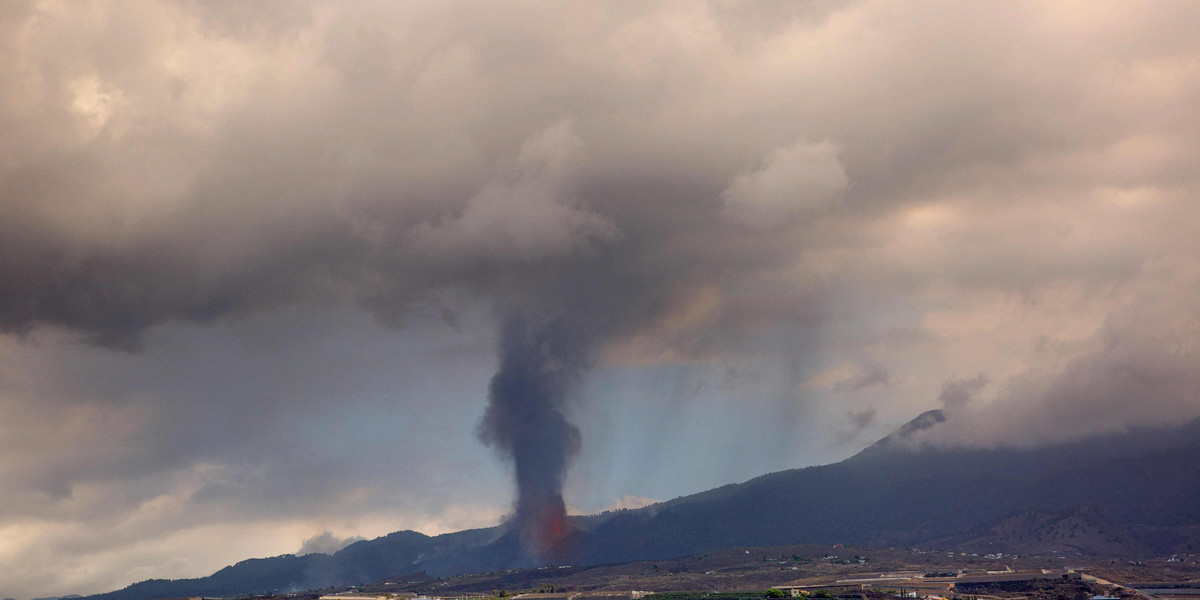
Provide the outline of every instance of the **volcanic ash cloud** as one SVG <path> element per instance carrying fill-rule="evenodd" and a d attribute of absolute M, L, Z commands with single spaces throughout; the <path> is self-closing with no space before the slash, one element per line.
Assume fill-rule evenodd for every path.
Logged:
<path fill-rule="evenodd" d="M 537 558 L 547 558 L 561 553 L 568 530 L 562 487 L 568 464 L 580 449 L 580 431 L 565 419 L 561 407 L 572 384 L 578 380 L 584 368 L 583 344 L 563 325 L 532 323 L 521 315 L 507 317 L 501 334 L 499 370 L 490 381 L 489 403 L 479 429 L 481 439 L 514 462 L 518 490 L 514 522 L 524 547 Z"/>

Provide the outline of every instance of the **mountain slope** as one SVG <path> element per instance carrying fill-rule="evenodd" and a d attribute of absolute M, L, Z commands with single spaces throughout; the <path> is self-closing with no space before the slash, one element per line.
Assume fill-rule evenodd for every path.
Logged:
<path fill-rule="evenodd" d="M 767 545 L 806 542 L 899 546 L 951 539 L 1029 508 L 1057 512 L 1084 505 L 1136 533 L 1135 541 L 1153 552 L 1179 551 L 1197 542 L 1171 533 L 1180 527 L 1200 522 L 1200 422 L 1169 430 L 1139 431 L 1032 450 L 911 449 L 899 442 L 915 429 L 942 421 L 928 413 L 880 443 L 841 463 L 769 474 L 735 486 L 726 487 L 621 515 L 593 531 L 583 557 L 589 562 L 662 557 L 740 545 Z"/>
<path fill-rule="evenodd" d="M 848 543 L 879 546 L 935 545 L 939 547 L 1023 553 L 1052 551 L 1106 555 L 1135 555 L 1189 551 L 1200 541 L 1200 421 L 1170 429 L 1138 430 L 1036 449 L 915 448 L 911 442 L 915 433 L 947 422 L 941 411 L 929 411 L 850 459 L 834 464 L 779 472 L 636 510 L 574 518 L 573 554 L 563 562 L 590 564 L 667 558 L 741 546 Z M 286 556 L 245 561 L 204 578 L 172 581 L 149 581 L 94 598 L 105 600 L 145 600 L 170 596 L 231 595 L 362 583 L 417 570 L 439 575 L 535 565 L 512 534 L 498 527 L 429 537 L 415 532 L 402 532 L 352 545 L 333 555 Z"/>
<path fill-rule="evenodd" d="M 235 596 L 349 585 L 372 581 L 406 572 L 402 567 L 445 553 L 463 552 L 471 547 L 488 547 L 503 531 L 499 528 L 464 531 L 432 537 L 411 531 L 396 532 L 373 540 L 357 542 L 333 554 L 286 555 L 268 558 L 246 560 L 225 568 L 207 577 L 173 580 L 147 580 L 117 591 L 87 597 L 94 600 L 149 600 L 157 598 L 204 596 Z"/>

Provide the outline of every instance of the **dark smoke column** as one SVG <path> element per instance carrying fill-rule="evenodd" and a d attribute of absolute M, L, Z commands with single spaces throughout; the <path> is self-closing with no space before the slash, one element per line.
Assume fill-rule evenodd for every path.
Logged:
<path fill-rule="evenodd" d="M 562 489 L 568 463 L 580 450 L 580 434 L 577 427 L 566 421 L 561 409 L 568 390 L 579 378 L 585 365 L 584 350 L 586 343 L 572 335 L 568 328 L 553 324 L 535 324 L 520 316 L 510 316 L 504 324 L 500 340 L 500 366 L 489 385 L 489 403 L 479 428 L 481 439 L 515 462 L 517 493 L 515 521 L 524 547 L 539 559 L 552 558 L 564 552 L 563 543 L 569 532 Z"/>

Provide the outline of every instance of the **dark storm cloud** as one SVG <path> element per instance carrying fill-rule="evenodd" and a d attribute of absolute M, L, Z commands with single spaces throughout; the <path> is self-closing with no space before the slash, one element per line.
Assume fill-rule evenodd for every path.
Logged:
<path fill-rule="evenodd" d="M 914 86 L 900 121 L 875 129 L 872 111 L 853 112 L 860 126 L 822 101 L 802 100 L 801 111 L 834 118 L 826 123 L 769 113 L 761 120 L 734 115 L 735 99 L 688 100 L 687 94 L 713 91 L 715 85 L 693 64 L 622 54 L 643 41 L 634 24 L 664 18 L 656 9 L 601 9 L 599 24 L 570 34 L 610 43 L 610 53 L 578 53 L 566 34 L 540 28 L 555 16 L 533 15 L 527 24 L 496 8 L 482 9 L 478 27 L 455 21 L 452 8 L 351 9 L 320 25 L 322 44 L 292 40 L 323 13 L 260 7 L 248 13 L 235 5 L 206 6 L 197 18 L 201 33 L 243 39 L 275 69 L 290 41 L 317 63 L 269 88 L 271 78 L 209 81 L 209 96 L 231 95 L 221 110 L 201 115 L 199 124 L 141 121 L 200 95 L 193 87 L 174 100 L 163 80 L 193 78 L 201 73 L 164 71 L 153 51 L 154 34 L 119 39 L 114 28 L 154 23 L 119 10 L 64 50 L 50 45 L 75 30 L 46 28 L 35 52 L 44 71 L 40 92 L 49 103 L 33 116 L 64 131 L 60 140 L 16 136 L 2 184 L 5 201 L 0 328 L 20 334 L 39 324 L 65 326 L 100 344 L 132 350 L 148 327 L 173 320 L 205 322 L 288 304 L 351 297 L 391 324 L 416 307 L 436 306 L 444 292 L 499 298 L 504 305 L 556 295 L 583 282 L 590 290 L 620 290 L 622 315 L 601 299 L 591 314 L 628 333 L 680 309 L 680 299 L 708 285 L 723 292 L 714 332 L 784 317 L 814 316 L 805 302 L 791 302 L 756 275 L 791 264 L 809 243 L 804 226 L 849 194 L 855 213 L 954 184 L 945 171 L 1016 163 L 1065 104 L 1047 101 L 1058 87 L 997 99 L 995 70 L 975 68 L 1002 54 L 1012 40 L 992 34 L 963 56 L 939 56 L 913 67 L 931 86 Z M 720 37 L 756 21 L 748 14 L 710 13 L 698 5 L 686 12 L 712 19 L 713 30 L 682 31 L 673 43 L 730 65 L 753 59 L 753 52 L 723 45 Z M 843 94 L 861 102 L 886 90 L 887 83 L 851 77 Z M 769 96 L 751 99 L 765 107 L 782 105 L 804 89 L 797 77 Z M 1084 258 L 1044 256 L 1053 277 L 1089 268 Z M 982 85 L 953 87 L 962 97 L 947 98 L 940 73 L 968 73 Z M 970 276 L 989 284 L 1029 274 L 1005 274 L 1002 260 Z M 871 135 L 907 149 L 901 156 L 872 155 Z M 729 116 L 684 130 L 678 126 L 704 109 Z M 1127 253 L 1102 262 L 1123 277 L 1137 266 Z M 852 64 L 877 60 L 873 49 L 843 56 Z M 714 343 L 718 337 L 692 330 L 690 344 Z M 512 26 L 527 32 L 518 42 L 498 36 Z M 1008 123 L 1038 101 L 1042 112 Z M 762 236 L 765 224 L 793 227 Z M 1083 137 L 1077 118 L 1065 128 Z M 813 26 L 802 10 L 796 26 Z M 817 24 L 837 17 L 822 9 Z M 111 61 L 89 57 L 99 47 Z M 880 192 L 876 180 L 900 191 Z"/>
<path fill-rule="evenodd" d="M 382 73 L 374 88 L 334 87 L 310 101 L 269 93 L 255 105 L 237 106 L 211 125 L 216 131 L 206 140 L 189 139 L 178 131 L 112 133 L 106 121 L 96 139 L 64 156 L 57 149 L 22 153 L 0 183 L 6 198 L 0 284 L 0 329 L 21 334 L 38 325 L 64 326 L 101 345 L 135 350 L 147 328 L 169 321 L 208 322 L 289 304 L 350 296 L 392 324 L 413 308 L 438 302 L 438 293 L 459 290 L 519 303 L 564 291 L 584 297 L 573 285 L 579 283 L 610 296 L 621 293 L 631 317 L 603 316 L 639 325 L 665 309 L 666 297 L 683 286 L 708 284 L 738 270 L 750 272 L 795 249 L 786 236 L 768 245 L 720 219 L 722 175 L 670 174 L 622 181 L 586 168 L 576 130 L 600 123 L 570 125 L 578 107 L 540 107 L 556 89 L 499 90 L 523 96 L 500 124 L 486 119 L 467 132 L 448 126 L 418 133 L 465 146 L 463 152 L 408 180 L 399 174 L 424 167 L 426 149 L 407 140 L 428 126 L 393 103 L 392 92 L 418 85 L 418 73 Z M 124 115 L 103 113 L 114 100 L 96 89 L 98 117 L 116 121 Z M 365 100 L 365 114 L 342 113 L 352 94 Z M 576 93 L 589 95 L 599 82 L 576 80 Z M 158 182 L 160 165 L 179 181 Z M 394 145 L 394 164 L 376 154 Z M 485 52 L 486 38 L 474 55 L 503 60 Z M 60 92 L 62 104 L 72 106 L 70 94 Z M 804 180 L 783 189 L 804 190 Z M 540 65 L 553 71 L 567 64 Z"/>

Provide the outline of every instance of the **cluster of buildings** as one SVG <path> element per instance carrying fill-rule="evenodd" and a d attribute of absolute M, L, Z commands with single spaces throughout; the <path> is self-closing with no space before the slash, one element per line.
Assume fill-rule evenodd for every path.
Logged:
<path fill-rule="evenodd" d="M 510 598 L 514 600 L 640 600 L 650 592 L 638 591 L 588 591 L 584 592 L 563 592 L 551 593 L 539 592 L 515 595 Z M 393 593 L 371 594 L 356 592 L 343 593 L 321 596 L 318 600 L 477 600 L 491 596 L 486 594 L 472 594 L 430 597 L 409 593 Z"/>
<path fill-rule="evenodd" d="M 1047 570 L 1016 572 L 1005 570 L 943 576 L 930 576 L 914 571 L 899 571 L 818 583 L 808 582 L 795 582 L 775 587 L 793 597 L 830 595 L 835 596 L 846 595 L 871 589 L 899 594 L 903 596 L 919 598 L 952 598 L 956 596 L 956 586 L 1027 582 L 1039 580 L 1066 579 L 1081 580 L 1083 575 L 1072 570 Z"/>

